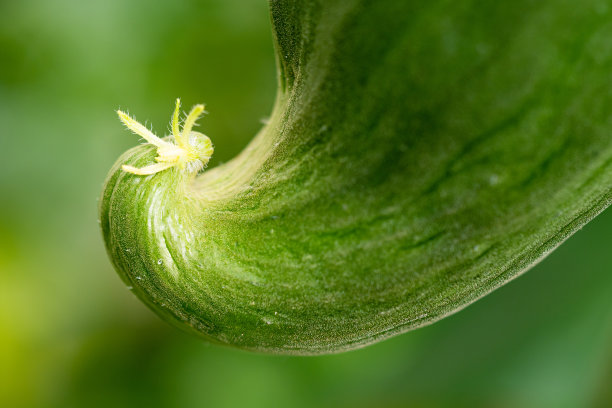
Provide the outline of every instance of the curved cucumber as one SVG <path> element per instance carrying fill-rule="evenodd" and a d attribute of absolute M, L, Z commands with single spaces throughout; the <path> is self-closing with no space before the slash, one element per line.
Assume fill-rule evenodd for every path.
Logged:
<path fill-rule="evenodd" d="M 612 49 L 609 45 L 612 21 L 597 1 L 585 0 L 577 10 L 573 1 L 416 1 L 285 1 L 270 1 L 279 70 L 279 94 L 269 122 L 241 154 L 229 162 L 196 175 L 201 166 L 185 165 L 199 154 L 204 165 L 212 150 L 187 156 L 189 133 L 164 139 L 162 143 L 186 148 L 178 153 L 149 143 L 127 151 L 110 171 L 99 208 L 107 250 L 120 276 L 146 304 L 169 321 L 213 341 L 251 350 L 298 354 L 328 353 L 357 348 L 436 321 L 462 308 L 524 272 L 612 202 Z M 157 163 L 152 175 L 132 174 Z"/>

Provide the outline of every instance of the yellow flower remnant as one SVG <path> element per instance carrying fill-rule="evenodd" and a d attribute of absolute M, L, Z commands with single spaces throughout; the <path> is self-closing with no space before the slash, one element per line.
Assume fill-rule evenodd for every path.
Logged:
<path fill-rule="evenodd" d="M 171 124 L 172 133 L 175 143 L 160 138 L 154 134 L 146 127 L 121 110 L 116 112 L 124 125 L 134 133 L 142 137 L 149 143 L 157 147 L 156 163 L 141 168 L 137 168 L 129 165 L 122 165 L 122 169 L 127 172 L 138 175 L 151 175 L 175 166 L 190 172 L 198 172 L 208 163 L 214 151 L 211 140 L 206 135 L 192 130 L 198 119 L 204 112 L 204 105 L 195 105 L 189 113 L 183 123 L 182 130 L 180 128 L 180 99 L 177 98 Z"/>

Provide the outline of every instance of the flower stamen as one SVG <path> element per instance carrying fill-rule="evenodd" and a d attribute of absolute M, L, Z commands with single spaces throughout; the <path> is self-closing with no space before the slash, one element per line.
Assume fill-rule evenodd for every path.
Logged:
<path fill-rule="evenodd" d="M 157 147 L 157 155 L 155 159 L 158 163 L 140 168 L 128 165 L 122 165 L 122 169 L 127 172 L 138 175 L 151 175 L 175 166 L 195 173 L 201 170 L 208 162 L 214 150 L 211 141 L 206 135 L 192 130 L 200 116 L 204 113 L 204 105 L 195 105 L 186 117 L 181 132 L 180 125 L 180 99 L 177 98 L 171 122 L 171 131 L 176 143 L 159 138 L 146 127 L 124 112 L 119 109 L 117 112 L 122 123 L 134 133 L 140 136 L 149 143 Z"/>

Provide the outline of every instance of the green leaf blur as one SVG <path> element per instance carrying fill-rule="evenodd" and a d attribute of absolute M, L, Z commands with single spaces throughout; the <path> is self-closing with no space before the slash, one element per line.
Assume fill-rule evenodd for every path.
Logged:
<path fill-rule="evenodd" d="M 529 273 L 458 314 L 431 326 L 359 351 L 336 356 L 305 358 L 259 356 L 204 344 L 169 327 L 140 304 L 114 274 L 106 256 L 96 222 L 96 200 L 107 170 L 121 152 L 135 143 L 119 124 L 112 109 L 129 106 L 138 119 L 150 119 L 155 129 L 164 133 L 174 98 L 181 96 L 186 106 L 205 101 L 211 114 L 201 121 L 203 130 L 215 140 L 215 160 L 225 161 L 237 153 L 260 127 L 260 120 L 270 113 L 275 91 L 275 72 L 267 4 L 264 0 L 170 1 L 39 1 L 0 2 L 0 150 L 2 154 L 0 177 L 0 406 L 78 407 L 277 406 L 481 406 L 562 407 L 607 406 L 612 402 L 612 309 L 610 305 L 612 259 L 607 251 L 612 233 L 612 212 L 604 213 Z M 597 11 L 610 18 L 608 2 L 601 1 Z"/>

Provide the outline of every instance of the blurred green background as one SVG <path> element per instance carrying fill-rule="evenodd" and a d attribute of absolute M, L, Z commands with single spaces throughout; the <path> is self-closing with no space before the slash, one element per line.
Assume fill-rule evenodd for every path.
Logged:
<path fill-rule="evenodd" d="M 338 355 L 305 358 L 258 355 L 206 344 L 167 325 L 146 308 L 124 287 L 107 259 L 97 221 L 97 201 L 107 170 L 124 150 L 141 142 L 121 126 L 113 110 L 122 107 L 149 123 L 160 134 L 166 133 L 174 99 L 180 95 L 186 107 L 205 101 L 210 112 L 199 128 L 213 139 L 217 150 L 212 165 L 231 158 L 247 143 L 271 109 L 275 92 L 276 77 L 266 0 L 150 1 L 0 0 L 0 327 L 0 407 L 147 407 L 320 406 L 361 407 L 394 406 L 581 407 L 612 406 L 612 256 L 609 251 L 612 235 L 612 211 L 605 212 L 529 273 L 459 313 L 436 324 L 361 350 Z"/>

